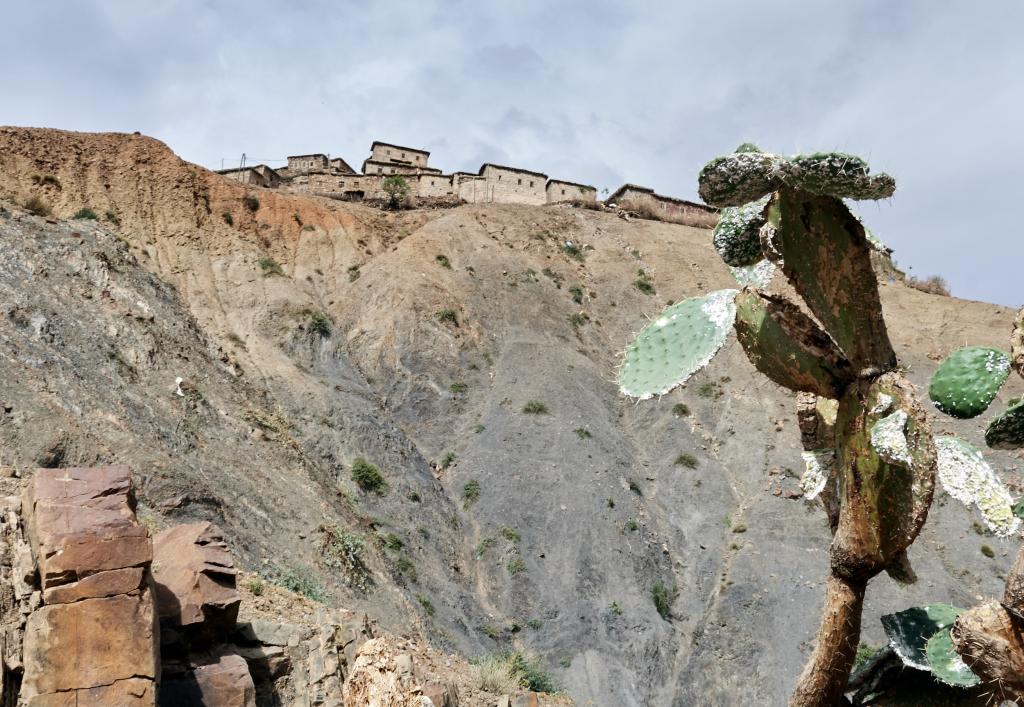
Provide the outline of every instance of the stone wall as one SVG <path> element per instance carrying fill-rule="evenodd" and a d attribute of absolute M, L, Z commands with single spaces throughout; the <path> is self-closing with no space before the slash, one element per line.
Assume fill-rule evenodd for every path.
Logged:
<path fill-rule="evenodd" d="M 327 156 L 323 154 L 312 154 L 310 155 L 289 156 L 287 166 L 290 173 L 295 174 L 316 170 L 325 170 L 329 169 L 329 162 Z"/>
<path fill-rule="evenodd" d="M 701 227 L 713 227 L 718 222 L 718 213 L 716 209 L 706 205 L 656 194 L 652 189 L 635 185 L 627 184 L 620 188 L 607 199 L 606 203 L 636 212 L 643 217 Z"/>
<path fill-rule="evenodd" d="M 481 169 L 481 175 L 484 179 L 482 198 L 477 198 L 476 202 L 507 203 L 515 203 L 539 205 L 547 203 L 546 186 L 547 177 L 543 174 L 485 163 Z"/>
<path fill-rule="evenodd" d="M 373 161 L 391 163 L 405 163 L 417 167 L 427 167 L 429 152 L 378 142 L 374 142 L 371 147 L 371 155 L 369 159 Z"/>
<path fill-rule="evenodd" d="M 567 201 L 596 201 L 597 190 L 592 186 L 557 180 L 551 180 L 547 183 L 546 192 L 547 203 L 555 203 Z"/>

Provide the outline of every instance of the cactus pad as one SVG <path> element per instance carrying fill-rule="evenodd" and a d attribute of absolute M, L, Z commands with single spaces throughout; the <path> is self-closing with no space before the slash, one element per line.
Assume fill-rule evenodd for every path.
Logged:
<path fill-rule="evenodd" d="M 1001 415 L 991 421 L 986 430 L 985 436 L 986 444 L 995 449 L 1016 449 L 1024 446 L 1024 399 L 1011 404 Z"/>
<path fill-rule="evenodd" d="M 734 153 L 739 153 L 760 152 L 760 149 L 754 143 L 745 142 L 738 146 L 734 151 Z"/>
<path fill-rule="evenodd" d="M 722 210 L 720 219 L 713 232 L 713 245 L 726 264 L 735 267 L 740 267 L 753 265 L 763 258 L 760 241 L 759 230 L 765 222 L 764 211 L 769 199 L 767 195 L 752 202 L 736 207 L 728 207 Z"/>
<path fill-rule="evenodd" d="M 800 485 L 806 499 L 812 500 L 818 496 L 825 487 L 829 479 L 834 472 L 836 454 L 834 449 L 803 451 L 802 456 L 805 463 L 805 471 L 800 480 Z"/>
<path fill-rule="evenodd" d="M 777 271 L 776 266 L 770 260 L 763 259 L 753 265 L 742 267 L 734 267 L 730 266 L 730 270 L 733 276 L 741 286 L 751 286 L 760 288 L 765 287 L 770 283 Z"/>
<path fill-rule="evenodd" d="M 723 344 L 728 335 L 735 317 L 735 305 L 733 301 L 738 290 L 728 289 L 713 292 L 703 297 L 691 298 L 673 305 L 642 330 L 627 350 L 619 374 L 620 390 L 626 395 L 643 399 L 664 394 L 683 383 L 694 373 L 707 365 Z"/>
<path fill-rule="evenodd" d="M 960 687 L 972 687 L 981 683 L 980 678 L 972 672 L 954 648 L 949 627 L 937 631 L 926 643 L 926 655 L 931 672 L 940 681 L 949 685 Z"/>
<path fill-rule="evenodd" d="M 895 180 L 886 174 L 871 175 L 867 163 L 861 158 L 843 153 L 816 153 L 808 155 L 798 155 L 780 162 L 779 168 L 784 182 L 788 185 L 814 194 L 859 200 L 868 199 L 876 200 L 891 197 L 895 190 Z"/>
<path fill-rule="evenodd" d="M 957 616 L 962 610 L 949 604 L 938 603 L 911 608 L 892 614 L 882 616 L 881 621 L 893 650 L 906 665 L 923 670 L 930 670 L 926 649 L 927 641 L 940 630 L 948 630 L 953 624 Z"/>
<path fill-rule="evenodd" d="M 888 463 L 906 467 L 913 462 L 905 433 L 908 416 L 903 410 L 897 410 L 891 414 L 876 421 L 871 427 L 871 445 L 882 460 Z M 883 394 L 879 398 L 885 397 L 889 398 L 891 403 L 891 397 Z"/>
<path fill-rule="evenodd" d="M 699 195 L 707 204 L 725 207 L 743 205 L 761 198 L 777 189 L 781 184 L 778 174 L 779 157 L 768 153 L 743 151 L 716 158 L 705 165 L 699 175 Z"/>
<path fill-rule="evenodd" d="M 1010 368 L 1009 355 L 1000 350 L 986 347 L 972 346 L 959 349 L 948 356 L 942 363 L 932 378 L 929 390 L 929 397 L 938 409 L 947 415 L 964 419 L 975 417 L 985 411 L 1008 376 Z"/>
<path fill-rule="evenodd" d="M 1008 491 L 979 451 L 966 442 L 954 437 L 941 436 L 935 438 L 938 463 L 938 478 L 944 489 L 954 498 L 967 506 L 976 505 L 981 512 L 986 525 L 999 537 L 1007 537 L 1017 532 L 1022 521 L 1013 514 L 1013 501 Z"/>

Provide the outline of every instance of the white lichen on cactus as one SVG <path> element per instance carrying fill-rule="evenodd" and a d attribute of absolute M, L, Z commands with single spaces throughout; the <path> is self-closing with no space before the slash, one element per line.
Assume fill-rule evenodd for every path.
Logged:
<path fill-rule="evenodd" d="M 730 266 L 730 270 L 737 283 L 743 286 L 751 286 L 759 288 L 764 288 L 771 282 L 777 271 L 777 267 L 769 260 L 764 259 L 751 266 L 741 267 L 734 267 Z"/>
<path fill-rule="evenodd" d="M 869 410 L 870 414 L 875 416 L 884 414 L 890 410 L 894 402 L 893 397 L 884 393 L 880 393 L 877 398 L 875 405 Z"/>
<path fill-rule="evenodd" d="M 985 523 L 998 537 L 1007 537 L 1018 532 L 1021 520 L 1013 514 L 1013 498 L 979 451 L 967 443 L 955 437 L 941 436 L 935 439 L 938 464 L 938 477 L 944 489 L 954 498 L 967 506 L 974 505 L 980 510 Z"/>
<path fill-rule="evenodd" d="M 805 463 L 805 470 L 800 480 L 801 488 L 806 499 L 812 500 L 818 496 L 827 484 L 834 471 L 836 454 L 834 449 L 822 449 L 802 451 L 802 457 Z"/>
<path fill-rule="evenodd" d="M 891 414 L 876 421 L 871 427 L 871 445 L 880 458 L 888 463 L 906 467 L 914 463 L 905 432 L 908 416 L 904 410 L 897 410 Z"/>
<path fill-rule="evenodd" d="M 707 365 L 724 343 L 735 319 L 735 288 L 713 292 L 703 297 L 691 298 L 671 306 L 640 332 L 626 352 L 619 374 L 620 389 L 624 394 L 642 399 L 664 394 L 683 383 L 697 371 Z"/>
<path fill-rule="evenodd" d="M 849 154 L 837 153 L 816 153 L 808 155 L 797 155 L 779 162 L 781 177 L 786 184 L 812 193 L 859 200 L 866 199 L 874 200 L 891 197 L 895 190 L 895 180 L 886 174 L 871 175 L 869 166 L 862 158 Z"/>
<path fill-rule="evenodd" d="M 713 246 L 726 264 L 732 267 L 741 267 L 753 265 L 763 258 L 759 234 L 759 230 L 765 223 L 764 210 L 770 197 L 766 196 L 741 206 L 724 208 L 721 212 L 719 221 L 712 234 Z"/>

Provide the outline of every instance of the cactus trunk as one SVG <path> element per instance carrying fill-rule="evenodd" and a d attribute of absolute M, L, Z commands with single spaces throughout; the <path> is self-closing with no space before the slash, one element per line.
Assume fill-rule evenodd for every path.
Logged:
<path fill-rule="evenodd" d="M 846 578 L 832 573 L 827 580 L 825 602 L 816 646 L 799 679 L 789 703 L 790 707 L 832 707 L 839 704 L 844 693 L 859 643 L 862 611 L 867 582 L 863 580 Z"/>

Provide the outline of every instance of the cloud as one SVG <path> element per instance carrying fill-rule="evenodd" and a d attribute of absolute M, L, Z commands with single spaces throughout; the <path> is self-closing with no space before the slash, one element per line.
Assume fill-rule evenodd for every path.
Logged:
<path fill-rule="evenodd" d="M 763 5 L 731 0 L 670 3 L 647 1 L 478 3 L 467 0 L 279 3 L 261 0 L 215 2 L 98 0 L 41 5 L 17 0 L 5 8 L 5 40 L 0 53 L 6 72 L 0 123 L 88 130 L 138 130 L 159 137 L 187 159 L 212 167 L 246 154 L 263 160 L 320 150 L 360 163 L 373 138 L 426 147 L 439 167 L 475 170 L 482 161 L 505 162 L 612 189 L 628 179 L 680 197 L 695 197 L 695 175 L 704 161 L 749 139 L 780 153 L 835 148 L 860 154 L 897 177 L 900 188 L 892 201 L 859 209 L 914 274 L 944 274 L 956 295 L 1014 305 L 1024 300 L 1017 272 L 1024 248 L 1009 217 L 1024 140 L 1016 124 L 1024 106 L 1018 78 L 1024 70 L 1024 51 L 1018 37 L 1024 6 L 1007 0 L 981 10 L 976 3 L 866 0 L 844 3 L 792 0 Z"/>

